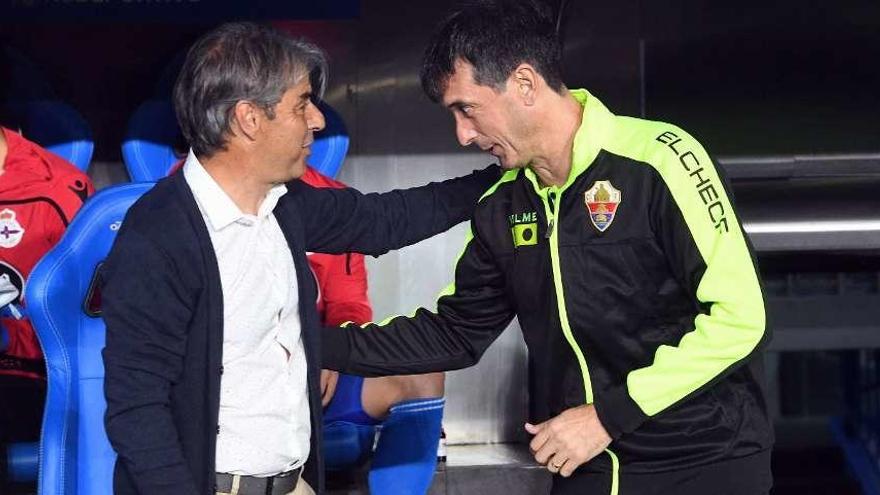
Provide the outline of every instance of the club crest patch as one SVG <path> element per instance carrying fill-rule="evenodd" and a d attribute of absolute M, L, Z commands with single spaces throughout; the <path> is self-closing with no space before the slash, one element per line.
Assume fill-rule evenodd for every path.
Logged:
<path fill-rule="evenodd" d="M 20 225 L 16 219 L 16 214 L 13 210 L 7 209 L 3 209 L 0 213 L 0 247 L 7 248 L 12 248 L 19 244 L 25 232 L 24 228 Z"/>
<path fill-rule="evenodd" d="M 621 191 L 617 189 L 607 180 L 595 181 L 590 189 L 585 192 L 585 205 L 588 211 L 590 219 L 594 227 L 601 232 L 606 231 L 613 221 L 615 217 L 617 209 L 621 201 Z"/>

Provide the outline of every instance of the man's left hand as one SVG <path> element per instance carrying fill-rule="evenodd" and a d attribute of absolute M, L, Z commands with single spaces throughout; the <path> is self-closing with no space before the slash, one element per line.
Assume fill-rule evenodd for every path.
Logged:
<path fill-rule="evenodd" d="M 550 472 L 568 477 L 582 464 L 588 461 L 606 449 L 611 442 L 611 438 L 599 420 L 594 406 L 590 404 L 568 409 L 557 416 L 537 425 L 526 423 L 525 430 L 535 436 L 530 443 L 530 449 L 538 463 L 545 465 Z"/>

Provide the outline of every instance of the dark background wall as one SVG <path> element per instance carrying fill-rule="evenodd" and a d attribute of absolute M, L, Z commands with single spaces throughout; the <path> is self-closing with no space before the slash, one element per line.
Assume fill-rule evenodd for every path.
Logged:
<path fill-rule="evenodd" d="M 750 155 L 876 152 L 880 147 L 880 62 L 880 3 L 866 0 L 858 2 L 802 2 L 793 0 L 728 2 L 681 0 L 673 2 L 548 0 L 555 8 L 564 5 L 561 26 L 565 41 L 566 80 L 570 87 L 586 86 L 617 112 L 676 122 L 699 137 L 717 155 Z M 450 2 L 412 2 L 397 0 L 314 2 L 264 2 L 260 9 L 243 2 L 72 2 L 31 0 L 9 2 L 0 9 L 0 43 L 29 59 L 48 80 L 58 97 L 71 103 L 84 114 L 96 134 L 96 160 L 119 161 L 118 147 L 127 117 L 140 102 L 149 97 L 167 64 L 201 33 L 218 22 L 231 19 L 294 20 L 285 24 L 287 30 L 313 37 L 330 51 L 335 92 L 330 95 L 352 126 L 355 150 L 363 154 L 449 152 L 458 147 L 449 135 L 450 119 L 421 95 L 416 76 L 421 51 L 434 24 Z M 387 121 L 377 128 L 374 113 Z"/>
<path fill-rule="evenodd" d="M 660 2 L 644 2 L 643 32 L 646 39 L 646 104 L 648 116 L 667 119 L 701 131 L 717 154 L 814 154 L 880 151 L 880 92 L 880 2 L 802 2 L 783 0 L 764 2 L 717 2 L 682 0 L 673 9 Z"/>

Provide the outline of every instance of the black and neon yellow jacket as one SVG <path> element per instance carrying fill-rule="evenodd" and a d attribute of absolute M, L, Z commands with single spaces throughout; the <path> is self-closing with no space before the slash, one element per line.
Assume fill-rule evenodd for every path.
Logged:
<path fill-rule="evenodd" d="M 586 468 L 643 473 L 691 467 L 760 452 L 771 446 L 772 434 L 764 399 L 760 350 L 769 339 L 762 293 L 752 254 L 723 178 L 707 153 L 695 139 L 674 125 L 614 115 L 584 89 L 571 92 L 584 106 L 583 122 L 574 139 L 571 173 L 565 185 L 542 188 L 531 169 L 509 171 L 478 202 L 464 250 L 455 268 L 455 282 L 440 295 L 436 311 L 420 309 L 412 317 L 398 317 L 359 329 L 329 330 L 323 334 L 325 365 L 348 373 L 374 375 L 444 370 L 472 366 L 516 314 L 529 350 L 533 421 L 542 421 L 572 407 L 593 402 L 601 421 L 613 439 L 608 456 L 599 456 Z"/>

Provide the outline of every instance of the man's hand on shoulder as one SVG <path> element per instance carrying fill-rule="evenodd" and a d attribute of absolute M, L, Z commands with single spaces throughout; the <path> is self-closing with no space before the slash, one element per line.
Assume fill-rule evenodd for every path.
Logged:
<path fill-rule="evenodd" d="M 591 404 L 568 409 L 557 416 L 537 425 L 526 423 L 526 431 L 535 436 L 530 443 L 530 449 L 538 463 L 545 465 L 551 473 L 558 473 L 565 477 L 570 476 L 580 465 L 587 462 L 606 449 L 611 442 L 611 438 L 599 420 L 594 406 Z"/>

